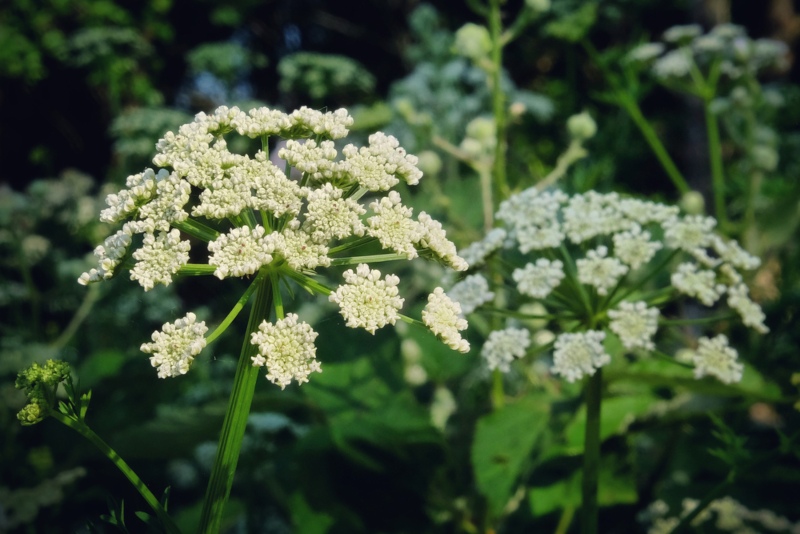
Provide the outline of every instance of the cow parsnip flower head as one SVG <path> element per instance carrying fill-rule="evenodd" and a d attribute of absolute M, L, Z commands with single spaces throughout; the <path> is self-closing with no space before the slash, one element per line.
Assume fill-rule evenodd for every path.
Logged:
<path fill-rule="evenodd" d="M 252 364 L 267 367 L 267 378 L 283 388 L 293 381 L 306 382 L 310 373 L 321 371 L 313 346 L 317 334 L 295 314 L 285 314 L 280 287 L 291 281 L 338 304 L 348 326 L 373 332 L 398 320 L 416 322 L 400 314 L 403 304 L 398 276 L 371 268 L 367 263 L 423 257 L 460 271 L 468 268 L 439 222 L 423 211 L 417 215 L 392 188 L 402 182 L 413 187 L 422 177 L 415 156 L 407 153 L 393 136 L 380 132 L 371 135 L 365 148 L 349 144 L 338 150 L 336 141 L 346 137 L 353 120 L 345 109 L 325 113 L 305 107 L 290 113 L 263 107 L 246 112 L 223 106 L 208 114 L 200 112 L 192 122 L 166 134 L 156 145 L 155 167 L 129 177 L 123 189 L 107 197 L 108 208 L 100 214 L 101 221 L 122 226 L 94 250 L 99 264 L 78 278 L 83 285 L 108 279 L 125 270 L 147 291 L 186 275 L 213 275 L 223 281 L 229 278 L 256 277 L 252 284 L 267 283 L 275 296 L 275 323 L 266 316 L 250 342 L 259 349 Z M 183 375 L 189 370 L 195 357 L 229 325 L 240 306 L 212 333 L 192 312 L 154 333 L 152 342 L 141 345 L 162 378 Z M 434 294 L 438 307 L 427 311 L 425 324 L 448 345 L 463 351 L 466 343 L 458 334 L 467 324 Z M 344 273 L 342 285 L 331 289 L 315 277 L 322 268 L 358 265 Z M 228 150 L 228 138 L 236 134 L 260 141 L 260 148 L 243 155 Z M 371 243 L 385 251 L 364 258 L 347 256 L 348 251 Z M 276 155 L 284 161 L 277 165 L 270 159 L 269 148 L 272 137 L 286 140 Z M 343 275 L 334 271 L 328 275 L 338 281 Z M 245 302 L 254 292 L 250 290 L 243 295 Z M 303 176 L 293 180 L 291 170 Z"/>
<path fill-rule="evenodd" d="M 533 186 L 503 201 L 495 217 L 505 226 L 492 230 L 492 236 L 466 248 L 468 257 L 481 260 L 450 291 L 450 296 L 462 302 L 469 313 L 491 312 L 516 320 L 537 322 L 556 335 L 535 352 L 551 352 L 553 360 L 552 372 L 572 382 L 595 373 L 599 368 L 610 363 L 613 355 L 604 346 L 614 337 L 623 351 L 643 355 L 659 353 L 658 333 L 672 324 L 683 323 L 687 320 L 670 316 L 675 308 L 671 302 L 692 298 L 727 320 L 737 314 L 745 325 L 763 334 L 769 331 L 762 308 L 750 298 L 744 275 L 759 266 L 759 259 L 743 250 L 735 241 L 728 240 L 715 233 L 716 222 L 711 216 L 683 215 L 673 206 L 592 191 L 571 196 L 559 191 L 541 191 Z M 694 366 L 696 378 L 711 376 L 727 383 L 740 381 L 743 368 L 734 349 L 718 336 L 712 340 L 702 338 L 689 361 Z M 504 334 L 490 333 L 482 352 L 491 366 L 507 372 L 515 353 L 505 349 L 499 354 L 495 346 L 509 335 L 506 329 Z M 482 277 L 478 271 L 500 254 L 504 258 L 493 263 L 503 266 L 504 278 L 501 285 L 495 276 Z M 534 301 L 544 305 L 544 311 L 532 314 L 525 309 Z M 509 309 L 491 308 L 493 301 L 509 303 Z M 705 324 L 714 322 L 702 317 Z"/>

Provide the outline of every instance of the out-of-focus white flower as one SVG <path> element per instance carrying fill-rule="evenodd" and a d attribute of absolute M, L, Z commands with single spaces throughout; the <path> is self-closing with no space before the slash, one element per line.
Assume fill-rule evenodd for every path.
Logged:
<path fill-rule="evenodd" d="M 447 292 L 449 297 L 460 305 L 462 315 L 467 315 L 471 313 L 480 306 L 494 299 L 495 294 L 489 290 L 489 286 L 488 282 L 484 276 L 480 274 L 474 274 L 468 276 L 463 280 L 456 284 Z"/>
<path fill-rule="evenodd" d="M 585 258 L 576 260 L 578 272 L 578 280 L 582 283 L 596 287 L 598 295 L 607 295 L 609 290 L 615 286 L 621 277 L 629 271 L 628 267 L 614 257 L 607 257 L 608 251 L 607 247 L 601 246 L 588 252 Z"/>
<path fill-rule="evenodd" d="M 554 364 L 552 370 L 554 374 L 562 375 L 569 383 L 581 379 L 584 375 L 593 376 L 596 370 L 610 362 L 610 357 L 605 351 L 602 344 L 606 334 L 601 331 L 590 330 L 585 332 L 575 333 L 563 333 L 558 336 L 555 343 L 555 349 L 553 355 Z"/>
<path fill-rule="evenodd" d="M 615 309 L 608 310 L 608 315 L 611 320 L 609 327 L 618 336 L 627 350 L 638 348 L 651 350 L 656 347 L 652 340 L 658 328 L 658 320 L 660 313 L 656 307 L 647 307 L 646 303 L 641 301 L 635 302 L 622 301 Z"/>
<path fill-rule="evenodd" d="M 492 331 L 483 346 L 481 352 L 483 358 L 490 370 L 498 369 L 502 372 L 508 372 L 510 369 L 510 363 L 515 359 L 523 358 L 530 344 L 530 333 L 527 329 L 517 328 L 507 328 L 505 329 Z"/>
<path fill-rule="evenodd" d="M 742 377 L 743 365 L 737 362 L 738 355 L 735 349 L 731 348 L 728 343 L 728 338 L 721 333 L 713 338 L 701 337 L 698 341 L 698 347 L 691 357 L 695 367 L 694 374 L 697 379 L 709 375 L 715 377 L 724 383 L 728 384 L 740 381 Z"/>
<path fill-rule="evenodd" d="M 521 269 L 515 269 L 512 276 L 514 280 L 518 284 L 517 288 L 521 294 L 541 299 L 546 298 L 552 290 L 556 288 L 564 277 L 563 263 L 559 260 L 555 260 L 551 261 L 544 258 L 538 258 L 535 263 L 529 263 Z"/>

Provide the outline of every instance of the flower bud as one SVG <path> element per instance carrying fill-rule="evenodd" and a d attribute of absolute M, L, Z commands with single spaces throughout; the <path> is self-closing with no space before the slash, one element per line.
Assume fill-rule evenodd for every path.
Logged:
<path fill-rule="evenodd" d="M 705 200 L 701 193 L 697 191 L 689 191 L 682 196 L 679 205 L 684 212 L 691 215 L 699 215 L 705 213 Z"/>
<path fill-rule="evenodd" d="M 432 176 L 438 175 L 442 168 L 442 161 L 440 157 L 436 152 L 430 150 L 426 150 L 418 154 L 418 160 L 417 167 L 422 171 L 424 175 Z"/>
<path fill-rule="evenodd" d="M 491 38 L 487 29 L 483 26 L 472 23 L 467 23 L 458 30 L 455 36 L 454 51 L 463 56 L 475 60 L 487 56 L 491 48 Z"/>
<path fill-rule="evenodd" d="M 587 111 L 571 116 L 567 121 L 567 128 L 570 136 L 577 140 L 587 140 L 594 136 L 597 130 L 597 126 L 594 120 Z"/>
<path fill-rule="evenodd" d="M 773 171 L 777 167 L 779 160 L 779 156 L 777 152 L 773 147 L 765 145 L 755 145 L 751 151 L 751 155 L 754 165 L 765 171 Z"/>
<path fill-rule="evenodd" d="M 551 6 L 551 0 L 526 0 L 526 4 L 528 8 L 537 13 L 541 13 L 549 11 Z"/>

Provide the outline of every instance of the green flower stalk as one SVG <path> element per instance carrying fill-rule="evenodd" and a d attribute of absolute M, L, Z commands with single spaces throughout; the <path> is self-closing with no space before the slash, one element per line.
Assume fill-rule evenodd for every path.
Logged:
<path fill-rule="evenodd" d="M 86 424 L 85 419 L 91 397 L 91 392 L 81 394 L 74 385 L 70 372 L 69 363 L 57 360 L 47 360 L 44 365 L 34 364 L 19 374 L 15 384 L 17 388 L 23 390 L 30 401 L 16 416 L 25 426 L 37 424 L 49 416 L 79 433 L 98 448 L 128 479 L 155 513 L 165 531 L 170 534 L 179 534 L 179 530 L 167 512 L 165 506 L 160 502 L 128 464 L 101 438 Z M 60 386 L 63 386 L 66 396 L 65 400 L 59 401 L 56 408 L 56 396 Z"/>
<path fill-rule="evenodd" d="M 327 114 L 304 107 L 290 114 L 262 107 L 246 112 L 223 106 L 210 115 L 202 113 L 176 133 L 168 132 L 158 143 L 154 162 L 161 170 L 148 169 L 127 179 L 126 188 L 107 197 L 108 208 L 101 213 L 101 221 L 123 226 L 94 251 L 99 264 L 78 279 L 83 285 L 108 279 L 130 266 L 130 277 L 148 291 L 158 284 L 168 285 L 179 276 L 214 276 L 222 280 L 256 276 L 240 301 L 213 332 L 191 312 L 153 333 L 152 341 L 141 346 L 162 379 L 188 374 L 196 357 L 229 326 L 254 293 L 255 298 L 203 511 L 201 531 L 216 532 L 229 494 L 259 368 L 265 367 L 267 380 L 282 388 L 296 381 L 299 385 L 324 368 L 316 359 L 316 332 L 295 313 L 286 313 L 280 289 L 290 283 L 336 303 L 348 326 L 373 332 L 398 320 L 423 324 L 453 349 L 466 353 L 470 346 L 458 333 L 468 327 L 459 307 L 439 288 L 431 294 L 420 321 L 401 315 L 400 278 L 369 267 L 371 263 L 426 257 L 458 271 L 468 268 L 440 223 L 422 211 L 416 217 L 393 188 L 401 182 L 415 186 L 422 176 L 415 156 L 406 153 L 394 137 L 378 132 L 369 137 L 369 146 L 346 145 L 338 149 L 334 141 L 346 137 L 353 120 L 344 108 Z M 235 133 L 259 140 L 261 147 L 253 156 L 229 152 L 226 137 Z M 345 279 L 337 288 L 328 287 L 315 276 L 322 269 L 353 265 L 342 274 L 331 273 L 332 279 Z M 271 136 L 286 141 L 277 154 L 282 161 L 276 166 L 267 153 Z M 366 244 L 378 245 L 386 252 L 361 256 L 351 254 Z"/>

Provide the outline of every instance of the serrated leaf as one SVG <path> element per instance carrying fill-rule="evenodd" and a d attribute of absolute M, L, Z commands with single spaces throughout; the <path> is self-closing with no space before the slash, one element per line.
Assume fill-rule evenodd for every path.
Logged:
<path fill-rule="evenodd" d="M 496 517 L 500 516 L 510 496 L 526 460 L 532 453 L 536 442 L 542 432 L 546 427 L 549 416 L 549 404 L 545 396 L 535 395 L 521 399 L 481 418 L 478 422 L 471 453 L 472 463 L 478 488 L 488 501 L 491 514 Z"/>

